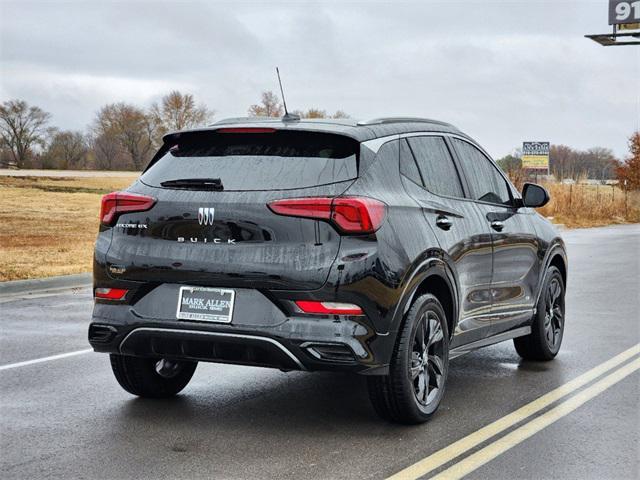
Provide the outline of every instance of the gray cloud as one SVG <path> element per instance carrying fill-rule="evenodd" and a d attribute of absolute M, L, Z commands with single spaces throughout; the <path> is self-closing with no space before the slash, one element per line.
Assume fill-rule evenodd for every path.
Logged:
<path fill-rule="evenodd" d="M 329 110 L 342 109 L 359 118 L 396 114 L 422 115 L 451 121 L 477 138 L 494 156 L 503 156 L 526 139 L 545 139 L 578 147 L 607 146 L 623 157 L 628 135 L 640 125 L 640 47 L 603 48 L 582 37 L 586 33 L 607 32 L 607 0 L 588 2 L 535 1 L 357 2 L 120 2 L 0 2 L 0 99 L 23 98 L 51 112 L 58 127 L 83 129 L 103 103 L 122 100 L 147 105 L 172 88 L 188 91 L 217 111 L 218 117 L 244 115 L 248 106 L 257 100 L 262 89 L 276 89 L 274 66 L 280 65 L 291 108 L 321 107 Z"/>

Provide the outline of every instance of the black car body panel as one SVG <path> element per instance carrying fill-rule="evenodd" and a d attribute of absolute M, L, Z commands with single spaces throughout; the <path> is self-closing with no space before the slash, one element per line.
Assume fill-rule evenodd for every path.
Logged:
<path fill-rule="evenodd" d="M 126 191 L 156 199 L 150 210 L 120 214 L 114 226 L 101 225 L 94 256 L 94 287 L 128 290 L 123 300 L 96 299 L 88 338 L 96 351 L 132 355 L 268 366 L 284 369 L 343 370 L 373 375 L 386 374 L 401 323 L 416 294 L 433 292 L 443 305 L 450 326 L 452 355 L 527 333 L 548 265 L 556 264 L 566 278 L 567 260 L 563 241 L 552 225 L 533 210 L 523 206 L 520 195 L 477 144 L 457 129 L 441 122 L 404 120 L 371 122 L 246 120 L 215 124 L 209 128 L 169 134 L 143 176 Z M 340 135 L 358 144 L 356 177 L 327 183 L 324 175 L 317 185 L 283 189 L 202 191 L 170 188 L 144 183 L 145 176 L 184 139 L 225 129 L 274 129 L 279 132 Z M 372 198 L 387 205 L 383 223 L 373 232 L 354 235 L 341 233 L 331 222 L 277 215 L 267 205 L 276 200 L 307 197 Z M 231 324 L 176 319 L 178 292 L 183 285 L 232 289 L 237 293 Z M 454 196 L 434 192 L 425 183 L 419 148 L 422 137 L 426 146 L 435 140 L 457 177 Z M 477 175 L 465 164 L 468 147 L 495 172 L 495 182 L 503 182 L 507 203 L 477 199 Z M 295 301 L 337 302 L 359 306 L 363 315 L 303 313 Z M 212 223 L 202 225 L 198 209 L 215 209 Z"/>
<path fill-rule="evenodd" d="M 150 211 L 122 215 L 116 225 L 106 257 L 107 266 L 117 265 L 125 268 L 125 272 L 118 275 L 118 279 L 144 282 L 151 278 L 159 282 L 194 283 L 198 285 L 225 285 L 229 287 L 288 288 L 310 290 L 319 288 L 325 283 L 329 270 L 337 255 L 340 244 L 340 235 L 326 223 L 278 216 L 269 211 L 267 202 L 288 197 L 311 197 L 321 195 L 339 196 L 352 182 L 344 182 L 316 188 L 268 192 L 209 192 L 173 190 L 149 187 L 138 181 L 130 188 L 129 192 L 152 196 L 157 199 L 157 205 Z M 197 217 L 199 208 L 215 208 L 215 218 L 211 225 L 199 225 Z M 148 228 L 117 227 L 121 224 L 130 225 L 144 225 Z M 152 258 L 148 252 L 155 252 Z"/>

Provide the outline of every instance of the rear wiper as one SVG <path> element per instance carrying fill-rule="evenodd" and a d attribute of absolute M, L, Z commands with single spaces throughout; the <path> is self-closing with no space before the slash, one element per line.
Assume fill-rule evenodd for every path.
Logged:
<path fill-rule="evenodd" d="M 221 191 L 225 189 L 220 178 L 186 178 L 184 179 L 178 179 L 161 182 L 161 186 L 185 189 L 202 190 Z"/>

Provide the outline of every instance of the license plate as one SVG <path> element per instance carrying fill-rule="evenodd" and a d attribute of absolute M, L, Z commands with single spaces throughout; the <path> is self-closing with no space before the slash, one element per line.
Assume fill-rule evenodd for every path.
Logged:
<path fill-rule="evenodd" d="M 185 287 L 180 287 L 177 314 L 177 319 L 227 323 L 231 323 L 235 296 L 235 290 L 203 287 Z"/>

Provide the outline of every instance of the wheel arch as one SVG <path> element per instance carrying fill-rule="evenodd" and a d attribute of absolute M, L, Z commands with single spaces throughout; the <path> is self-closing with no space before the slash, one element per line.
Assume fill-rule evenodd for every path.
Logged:
<path fill-rule="evenodd" d="M 560 253 L 556 252 L 550 259 L 549 266 L 555 266 L 560 272 L 562 276 L 563 282 L 566 289 L 567 277 L 567 271 L 566 260 Z"/>
<path fill-rule="evenodd" d="M 540 297 L 545 280 L 550 266 L 555 266 L 560 272 L 563 280 L 565 291 L 567 287 L 568 267 L 567 255 L 562 240 L 558 239 L 548 250 L 545 260 L 543 264 L 544 266 L 538 282 L 538 285 L 536 299 L 536 306 Z"/>
<path fill-rule="evenodd" d="M 457 324 L 458 314 L 458 291 L 455 277 L 448 264 L 442 258 L 430 258 L 420 264 L 408 282 L 401 300 L 401 308 L 397 309 L 394 320 L 394 330 L 398 330 L 402 320 L 417 297 L 423 294 L 430 293 L 437 297 L 445 312 L 449 329 L 449 334 L 451 338 Z"/>
<path fill-rule="evenodd" d="M 453 331 L 457 322 L 453 321 L 457 316 L 453 293 L 451 288 L 447 281 L 441 276 L 434 273 L 425 278 L 416 290 L 411 300 L 413 304 L 413 300 L 423 294 L 429 293 L 434 295 L 439 301 L 445 312 L 450 339 L 453 335 Z"/>

